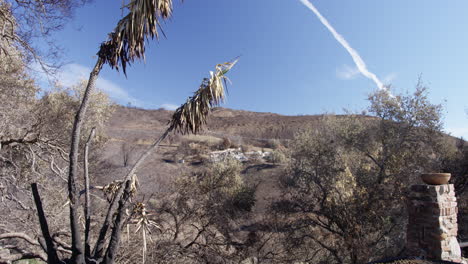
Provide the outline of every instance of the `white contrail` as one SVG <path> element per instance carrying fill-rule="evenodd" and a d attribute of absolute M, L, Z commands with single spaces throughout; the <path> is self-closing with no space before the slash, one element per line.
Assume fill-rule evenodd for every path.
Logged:
<path fill-rule="evenodd" d="M 308 0 L 300 0 L 302 4 L 303 4 L 312 11 L 314 12 L 321 22 L 332 34 L 337 41 L 348 51 L 361 74 L 375 82 L 379 89 L 385 89 L 385 87 L 376 75 L 368 70 L 365 63 L 356 50 L 351 47 L 349 43 L 345 40 L 343 36 L 336 32 L 336 31 L 331 25 L 326 18 L 322 16 L 312 3 Z"/>

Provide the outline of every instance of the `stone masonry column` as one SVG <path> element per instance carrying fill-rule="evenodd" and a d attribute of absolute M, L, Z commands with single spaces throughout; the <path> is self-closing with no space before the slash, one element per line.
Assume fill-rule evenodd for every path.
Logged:
<path fill-rule="evenodd" d="M 408 202 L 408 209 L 409 219 L 407 229 L 407 252 L 409 256 L 421 257 L 426 259 L 450 261 L 458 263 L 462 263 L 461 250 L 458 242 L 456 238 L 458 230 L 457 219 L 458 208 L 453 184 L 435 185 L 429 185 L 423 184 L 411 186 Z"/>

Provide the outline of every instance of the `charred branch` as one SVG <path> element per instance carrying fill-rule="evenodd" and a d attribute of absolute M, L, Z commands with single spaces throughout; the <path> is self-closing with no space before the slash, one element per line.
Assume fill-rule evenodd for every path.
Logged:
<path fill-rule="evenodd" d="M 48 225 L 46 217 L 43 208 L 41 199 L 38 191 L 37 184 L 33 183 L 31 186 L 35 204 L 37 209 L 37 212 L 42 233 L 45 240 L 47 252 L 47 255 L 48 263 L 52 264 L 59 263 L 60 263 L 59 259 L 57 255 L 57 251 L 52 238 L 50 234 Z"/>

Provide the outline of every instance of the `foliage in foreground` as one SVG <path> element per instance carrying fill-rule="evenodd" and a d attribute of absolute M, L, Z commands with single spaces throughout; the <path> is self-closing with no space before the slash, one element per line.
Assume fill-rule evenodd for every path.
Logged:
<path fill-rule="evenodd" d="M 441 106 L 432 104 L 428 101 L 426 88 L 419 84 L 413 95 L 394 96 L 384 90 L 371 94 L 369 111 L 375 118 L 364 119 L 351 115 L 344 117 L 324 117 L 322 127 L 299 133 L 292 145 L 291 164 L 281 184 L 285 199 L 275 204 L 274 208 L 283 215 L 289 216 L 288 221 L 291 231 L 287 233 L 287 242 L 300 248 L 311 250 L 301 258 L 313 258 L 313 262 L 336 263 L 366 263 L 372 259 L 398 255 L 405 244 L 404 238 L 406 221 L 404 196 L 408 186 L 418 181 L 418 177 L 421 173 L 440 169 L 441 146 L 442 139 L 441 128 Z"/>
<path fill-rule="evenodd" d="M 245 183 L 240 174 L 241 165 L 238 161 L 228 159 L 222 162 L 211 164 L 206 168 L 182 176 L 174 180 L 172 188 L 164 196 L 150 201 L 155 213 L 153 217 L 158 226 L 148 246 L 148 263 L 217 263 L 225 261 L 236 262 L 242 260 L 242 248 L 247 247 L 248 239 L 237 236 L 236 229 L 249 215 L 255 202 L 255 186 Z M 134 237 L 133 242 L 125 245 L 120 257 L 122 261 L 136 254 L 143 241 Z M 137 257 L 132 263 L 138 263 Z"/>

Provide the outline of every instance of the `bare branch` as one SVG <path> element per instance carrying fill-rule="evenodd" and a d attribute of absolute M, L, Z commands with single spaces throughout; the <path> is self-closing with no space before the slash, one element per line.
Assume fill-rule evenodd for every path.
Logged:
<path fill-rule="evenodd" d="M 47 262 L 47 257 L 44 253 L 40 252 L 27 252 L 23 253 L 10 254 L 7 256 L 3 256 L 0 258 L 0 262 L 3 263 L 9 263 L 23 259 L 39 258 L 44 261 Z"/>
<path fill-rule="evenodd" d="M 27 206 L 21 201 L 16 197 L 13 195 L 6 195 L 5 198 L 15 202 L 20 206 L 22 210 L 31 210 L 32 208 L 28 206 Z"/>
<path fill-rule="evenodd" d="M 109 229 L 113 215 L 117 212 L 117 217 L 119 221 L 116 220 L 113 229 L 113 233 L 118 233 L 117 229 L 121 228 L 122 221 L 123 207 L 124 204 L 121 204 L 121 201 L 124 195 L 128 197 L 130 190 L 130 182 L 133 176 L 136 172 L 139 167 L 153 152 L 167 136 L 171 130 L 167 129 L 153 144 L 137 161 L 129 172 L 124 179 L 123 183 L 125 183 L 125 188 L 120 188 L 114 197 L 113 201 L 109 207 L 106 217 L 100 232 L 98 240 L 94 249 L 94 258 L 99 260 L 102 256 L 104 248 L 104 244 L 108 229 Z M 110 246 L 111 244 L 113 248 L 117 249 L 119 241 L 118 240 L 120 239 L 114 236 L 114 240 L 111 239 Z M 121 208 L 121 211 L 116 210 L 118 205 L 120 210 Z M 110 254 L 114 252 L 109 252 Z"/>
<path fill-rule="evenodd" d="M 40 246 L 39 242 L 26 234 L 24 233 L 14 232 L 12 233 L 6 233 L 0 234 L 0 240 L 4 239 L 19 238 L 24 240 L 32 245 L 39 246 Z"/>

